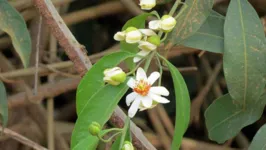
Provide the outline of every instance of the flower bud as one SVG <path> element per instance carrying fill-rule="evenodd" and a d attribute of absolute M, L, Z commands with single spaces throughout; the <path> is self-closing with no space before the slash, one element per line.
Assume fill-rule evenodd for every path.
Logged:
<path fill-rule="evenodd" d="M 126 42 L 132 44 L 139 42 L 141 40 L 142 36 L 141 32 L 136 28 L 134 27 L 128 27 L 125 32 L 126 32 Z"/>
<path fill-rule="evenodd" d="M 113 67 L 115 68 L 107 69 L 104 71 L 105 78 L 104 76 L 104 81 L 112 85 L 119 85 L 119 84 L 124 82 L 126 79 L 126 74 L 122 69 L 118 67 Z"/>
<path fill-rule="evenodd" d="M 122 149 L 123 150 L 134 150 L 134 148 L 131 142 L 127 141 L 125 141 L 123 146 Z"/>
<path fill-rule="evenodd" d="M 125 40 L 125 36 L 126 36 L 125 32 L 118 32 L 114 35 L 114 39 L 117 41 L 121 41 Z"/>
<path fill-rule="evenodd" d="M 158 35 L 155 35 L 148 37 L 147 41 L 157 46 L 161 45 L 160 44 L 160 37 Z"/>
<path fill-rule="evenodd" d="M 100 124 L 96 122 L 92 122 L 89 127 L 89 131 L 91 135 L 96 136 L 100 133 L 101 129 L 101 128 Z"/>
<path fill-rule="evenodd" d="M 175 18 L 171 17 L 173 16 L 168 15 L 164 15 L 161 19 L 161 29 L 165 31 L 165 32 L 169 32 L 172 31 L 172 30 L 175 26 L 176 25 L 176 21 Z"/>
<path fill-rule="evenodd" d="M 145 41 L 140 41 L 138 47 L 139 48 L 142 50 L 148 51 L 152 51 L 156 49 L 157 47 L 157 46 L 149 42 Z"/>
<path fill-rule="evenodd" d="M 146 10 L 150 10 L 154 7 L 156 6 L 156 0 L 140 0 L 140 4 L 139 4 L 141 7 L 141 9 Z"/>

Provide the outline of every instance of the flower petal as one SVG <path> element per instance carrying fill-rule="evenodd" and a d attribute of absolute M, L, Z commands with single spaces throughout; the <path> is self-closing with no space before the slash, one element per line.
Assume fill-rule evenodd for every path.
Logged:
<path fill-rule="evenodd" d="M 149 29 L 139 29 L 139 31 L 143 34 L 147 36 L 157 35 L 153 30 Z"/>
<path fill-rule="evenodd" d="M 131 44 L 139 42 L 141 40 L 142 36 L 141 32 L 138 30 L 133 30 L 135 31 L 131 31 L 126 34 L 126 42 Z"/>
<path fill-rule="evenodd" d="M 148 96 L 142 97 L 142 100 L 141 100 L 144 107 L 150 108 L 152 105 L 152 98 Z"/>
<path fill-rule="evenodd" d="M 114 35 L 114 39 L 117 41 L 123 41 L 125 38 L 125 34 L 126 36 L 125 32 L 118 32 Z"/>
<path fill-rule="evenodd" d="M 160 30 L 161 26 L 161 21 L 159 20 L 152 20 L 154 21 L 150 21 L 149 24 L 149 28 L 153 30 Z"/>
<path fill-rule="evenodd" d="M 157 46 L 149 42 L 144 41 L 140 41 L 139 44 L 138 48 L 140 48 L 142 50 L 148 51 L 152 51 L 156 49 L 157 47 Z"/>
<path fill-rule="evenodd" d="M 161 86 L 155 86 L 150 88 L 150 92 L 155 93 L 153 94 L 159 95 L 168 96 L 169 94 L 169 92 L 165 87 Z"/>
<path fill-rule="evenodd" d="M 128 86 L 133 89 L 136 83 L 136 80 L 132 78 L 130 78 L 127 83 Z"/>
<path fill-rule="evenodd" d="M 147 79 L 146 72 L 140 67 L 137 69 L 136 78 L 137 81 L 144 80 L 146 81 Z"/>
<path fill-rule="evenodd" d="M 126 98 L 126 103 L 128 107 L 134 100 L 135 100 L 138 95 L 137 93 L 133 92 L 129 94 L 128 94 Z"/>
<path fill-rule="evenodd" d="M 171 102 L 169 100 L 165 98 L 152 93 L 149 93 L 148 96 L 150 97 L 155 101 L 159 103 L 163 103 L 163 104 Z"/>
<path fill-rule="evenodd" d="M 137 96 L 135 100 L 130 107 L 128 111 L 128 116 L 131 118 L 133 118 L 135 115 L 139 107 L 141 101 L 141 97 L 139 96 Z"/>
<path fill-rule="evenodd" d="M 151 85 L 160 77 L 160 73 L 158 72 L 155 72 L 151 73 L 152 74 L 148 77 L 148 81 Z"/>
<path fill-rule="evenodd" d="M 137 53 L 137 55 L 140 55 L 133 58 L 133 62 L 135 63 L 139 62 L 142 58 L 146 56 L 151 52 L 149 51 L 145 51 L 143 50 Z M 143 57 L 139 57 L 140 56 L 141 56 Z"/>

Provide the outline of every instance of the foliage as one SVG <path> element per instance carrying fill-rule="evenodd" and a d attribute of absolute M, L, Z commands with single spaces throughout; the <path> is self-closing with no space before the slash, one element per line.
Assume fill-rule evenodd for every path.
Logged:
<path fill-rule="evenodd" d="M 0 29 L 4 31 L 11 37 L 13 45 L 16 51 L 19 55 L 21 59 L 24 66 L 25 67 L 27 67 L 29 64 L 29 60 L 31 52 L 31 41 L 29 33 L 25 22 L 23 18 L 16 10 L 16 9 L 11 6 L 10 5 L 6 0 L 0 0 Z"/>

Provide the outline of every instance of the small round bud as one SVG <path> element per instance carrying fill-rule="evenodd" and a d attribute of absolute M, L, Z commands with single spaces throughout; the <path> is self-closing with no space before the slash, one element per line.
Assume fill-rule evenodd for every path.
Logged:
<path fill-rule="evenodd" d="M 125 32 L 118 32 L 114 35 L 114 39 L 117 41 L 121 41 L 125 40 L 125 36 L 126 36 Z"/>
<path fill-rule="evenodd" d="M 100 133 L 101 129 L 101 128 L 100 124 L 96 122 L 92 122 L 89 127 L 89 131 L 91 135 L 96 136 Z"/>
<path fill-rule="evenodd" d="M 126 32 L 126 39 L 125 37 L 126 42 L 132 44 L 136 43 L 140 41 L 142 37 L 142 34 L 137 28 L 133 27 L 128 27 L 125 32 Z"/>
<path fill-rule="evenodd" d="M 104 71 L 105 78 L 104 76 L 104 81 L 112 85 L 116 85 L 114 86 L 121 84 L 119 83 L 123 83 L 126 79 L 126 74 L 122 69 L 118 67 L 113 67 L 115 68 L 107 69 Z"/>
<path fill-rule="evenodd" d="M 160 44 L 160 37 L 158 35 L 155 35 L 148 37 L 147 41 L 157 46 L 161 45 Z"/>
<path fill-rule="evenodd" d="M 131 142 L 127 141 L 125 141 L 123 145 L 122 150 L 134 150 L 134 148 Z"/>
<path fill-rule="evenodd" d="M 175 17 L 174 19 L 172 16 L 168 15 L 164 15 L 161 19 L 161 28 L 164 32 L 168 32 L 173 31 L 171 30 L 175 27 L 176 23 Z"/>
<path fill-rule="evenodd" d="M 156 6 L 156 0 L 140 0 L 140 4 L 139 4 L 141 7 L 141 9 L 146 10 L 150 10 L 154 7 Z"/>

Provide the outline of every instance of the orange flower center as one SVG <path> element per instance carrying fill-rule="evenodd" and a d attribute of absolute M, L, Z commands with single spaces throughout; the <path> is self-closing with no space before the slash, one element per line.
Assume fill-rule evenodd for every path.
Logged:
<path fill-rule="evenodd" d="M 151 85 L 147 82 L 143 80 L 141 80 L 137 82 L 133 90 L 135 90 L 133 91 L 143 96 L 146 96 L 148 93 L 151 87 Z"/>

